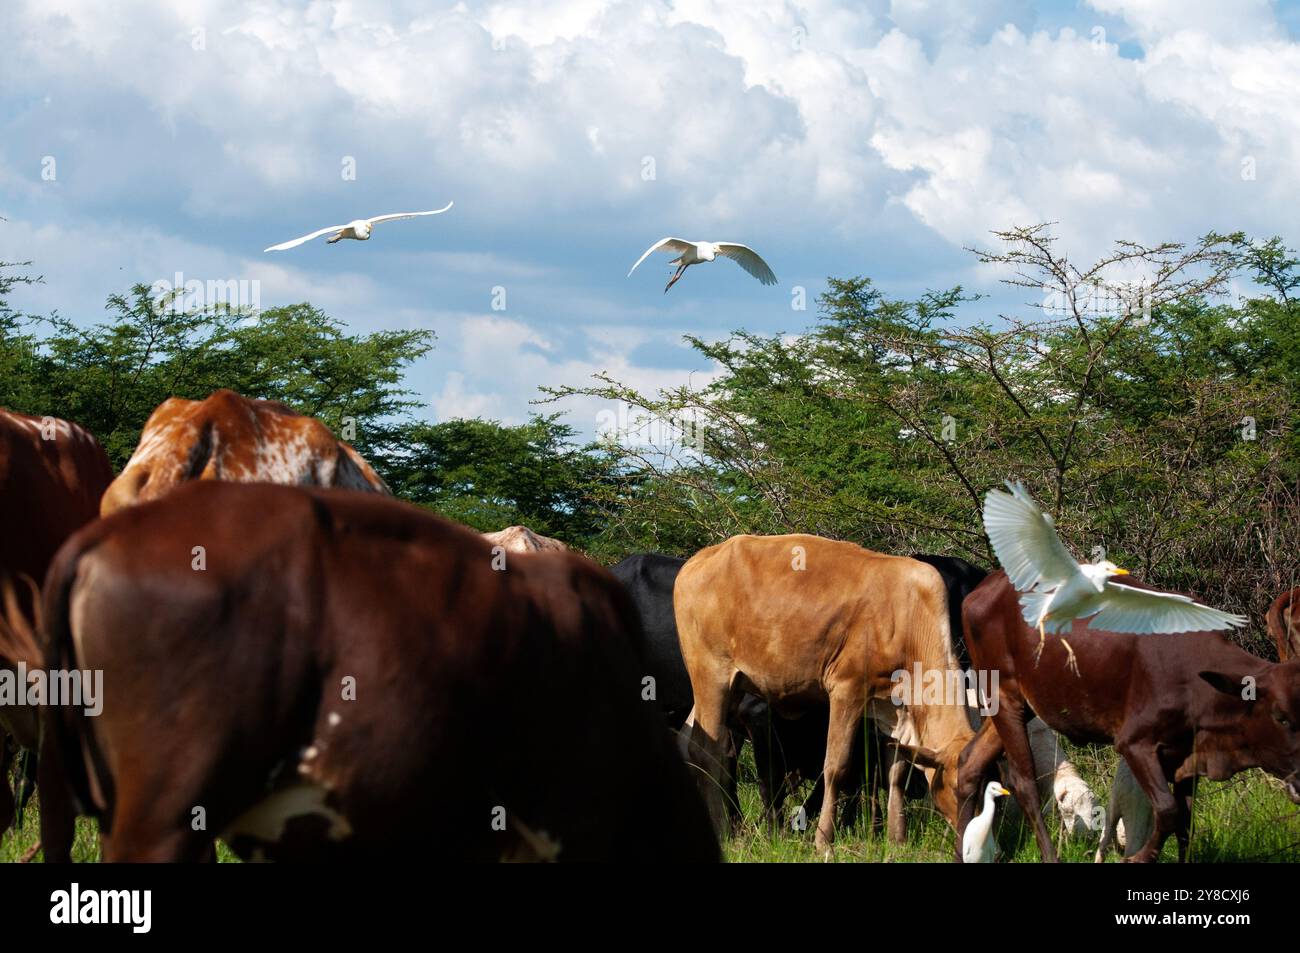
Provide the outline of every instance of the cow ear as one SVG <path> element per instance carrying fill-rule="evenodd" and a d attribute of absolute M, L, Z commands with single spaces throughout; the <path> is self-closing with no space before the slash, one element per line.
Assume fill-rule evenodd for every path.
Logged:
<path fill-rule="evenodd" d="M 899 742 L 891 742 L 890 746 L 894 748 L 907 759 L 919 766 L 927 768 L 937 769 L 942 766 L 938 753 L 932 749 L 921 746 L 914 746 Z"/>
<path fill-rule="evenodd" d="M 1245 676 L 1213 671 L 1200 671 L 1199 677 L 1221 693 L 1232 696 L 1244 701 L 1253 701 L 1257 699 L 1258 687 L 1255 679 Z"/>

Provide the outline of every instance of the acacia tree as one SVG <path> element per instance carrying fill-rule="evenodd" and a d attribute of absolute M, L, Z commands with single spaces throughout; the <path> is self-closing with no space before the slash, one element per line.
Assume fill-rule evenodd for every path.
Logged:
<path fill-rule="evenodd" d="M 199 399 L 224 386 L 250 397 L 276 399 L 317 418 L 347 437 L 383 474 L 388 457 L 404 448 L 407 421 L 402 418 L 415 404 L 401 383 L 405 369 L 432 347 L 432 331 L 381 331 L 359 336 L 318 309 L 302 304 L 273 308 L 255 314 L 214 306 L 183 310 L 159 301 L 147 285 L 136 285 L 129 294 L 108 298 L 109 320 L 91 324 L 78 323 L 57 314 L 45 317 L 23 317 L 10 312 L 0 330 L 0 360 L 11 372 L 0 377 L 0 405 L 39 415 L 49 414 L 74 420 L 96 433 L 115 465 L 121 467 L 135 447 L 145 420 L 156 406 L 171 395 Z"/>
<path fill-rule="evenodd" d="M 1249 244 L 1241 235 L 1208 235 L 1193 245 L 1120 243 L 1098 262 L 1078 267 L 1058 251 L 1046 225 L 996 232 L 997 248 L 973 252 L 1011 286 L 1036 292 L 1025 310 L 976 323 L 964 317 L 972 299 L 958 288 L 908 301 L 889 301 L 866 279 L 829 279 L 817 326 L 795 338 L 738 333 L 720 344 L 688 340 L 718 368 L 710 384 L 645 394 L 603 376 L 587 387 L 554 389 L 552 399 L 578 394 L 624 404 L 647 417 L 696 420 L 695 438 L 687 447 L 619 450 L 625 480 L 606 500 L 625 548 L 668 539 L 683 552 L 739 532 L 809 531 L 858 541 L 885 551 L 944 550 L 991 562 L 980 519 L 983 494 L 1006 479 L 1022 479 L 1056 517 L 1063 534 L 1083 557 L 1105 552 L 1160 584 L 1190 590 L 1219 603 L 1258 611 L 1282 581 L 1285 548 L 1296 544 L 1292 443 L 1293 383 L 1261 336 L 1285 300 L 1219 301 L 1233 276 L 1247 268 L 1290 293 L 1295 266 L 1274 246 Z M 1263 252 L 1270 271 L 1251 263 Z"/>

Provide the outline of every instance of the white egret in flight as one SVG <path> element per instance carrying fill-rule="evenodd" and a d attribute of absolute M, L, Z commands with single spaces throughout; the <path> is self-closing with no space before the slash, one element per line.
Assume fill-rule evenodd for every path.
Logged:
<path fill-rule="evenodd" d="M 343 239 L 369 240 L 374 225 L 384 222 L 440 214 L 450 209 L 454 203 L 450 201 L 444 208 L 428 211 L 388 214 L 366 219 L 353 220 L 345 225 L 334 225 L 323 228 L 301 237 L 268 247 L 264 251 L 268 252 L 286 250 L 300 245 L 331 232 L 336 232 L 326 243 L 335 243 Z"/>
<path fill-rule="evenodd" d="M 1108 560 L 1080 565 L 1059 540 L 1051 516 L 1044 514 L 1022 485 L 1007 483 L 1010 494 L 994 488 L 986 495 L 983 518 L 986 532 L 998 559 L 1015 589 L 1020 592 L 1023 619 L 1041 633 L 1035 658 L 1041 655 L 1046 632 L 1060 633 L 1068 631 L 1075 620 L 1091 616 L 1089 628 L 1106 631 L 1139 634 L 1164 634 L 1225 629 L 1245 625 L 1247 618 L 1200 604 L 1184 595 L 1142 589 L 1114 581 L 1111 577 L 1129 574 Z M 1061 639 L 1069 655 L 1069 667 L 1078 675 L 1077 661 L 1067 641 Z"/>
<path fill-rule="evenodd" d="M 777 280 L 771 269 L 758 253 L 747 246 L 732 242 L 696 242 L 670 237 L 666 237 L 652 245 L 631 268 L 628 273 L 628 278 L 644 260 L 655 251 L 675 252 L 679 254 L 669 262 L 678 265 L 676 271 L 664 289 L 665 293 L 678 281 L 688 267 L 703 262 L 712 262 L 718 256 L 730 258 L 752 276 L 765 285 L 776 284 Z"/>

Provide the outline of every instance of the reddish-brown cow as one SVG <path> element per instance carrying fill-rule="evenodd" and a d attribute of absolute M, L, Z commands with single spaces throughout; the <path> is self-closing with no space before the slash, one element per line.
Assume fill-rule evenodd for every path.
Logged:
<path fill-rule="evenodd" d="M 276 401 L 250 399 L 223 388 L 201 401 L 171 397 L 156 408 L 146 423 L 133 456 L 102 498 L 101 511 L 104 516 L 129 505 L 155 499 L 182 483 L 193 480 L 218 480 L 337 487 L 385 493 L 389 490 L 372 468 L 351 446 L 336 439 L 325 425 L 313 417 L 305 416 Z"/>
<path fill-rule="evenodd" d="M 83 428 L 63 420 L 27 416 L 0 408 L 0 547 L 0 591 L 12 592 L 18 602 L 12 608 L 28 621 L 33 617 L 32 584 L 40 584 L 56 551 L 68 536 L 97 515 L 100 498 L 112 479 L 111 465 L 97 440 Z M 38 714 L 25 705 L 0 707 L 0 723 L 23 747 L 35 752 L 38 742 Z M 0 738 L 0 831 L 9 828 L 15 807 L 8 783 L 8 750 Z M 52 782 L 42 807 L 42 827 L 58 828 L 61 821 L 54 788 L 61 782 Z M 66 859 L 52 840 L 63 841 L 66 837 L 53 836 L 47 839 L 47 860 Z M 6 657 L 0 663 L 12 664 L 20 660 Z"/>
<path fill-rule="evenodd" d="M 219 833 L 243 856 L 285 859 L 363 859 L 428 854 L 444 859 L 717 860 L 718 850 L 703 803 L 652 707 L 642 702 L 633 607 L 616 579 L 587 559 L 567 553 L 520 554 L 497 572 L 490 544 L 476 532 L 377 494 L 196 480 L 151 503 L 127 508 L 75 535 L 55 558 L 44 595 L 44 624 L 51 665 L 103 671 L 102 714 L 90 719 L 78 708 L 46 707 L 45 731 L 62 757 L 79 804 L 100 819 L 105 860 L 192 860 L 205 856 Z M 201 807 L 207 832 L 192 823 Z"/>
<path fill-rule="evenodd" d="M 1089 630 L 1085 620 L 1075 621 L 1069 639 L 1078 661 L 1078 676 L 1066 669 L 1067 654 L 1059 638 L 1049 637 L 1039 662 L 1034 659 L 1040 635 L 1024 623 L 1017 593 L 1001 570 L 987 578 L 963 603 L 967 647 L 976 668 L 1000 672 L 998 706 L 962 756 L 958 794 L 961 807 L 958 842 L 975 810 L 981 782 L 1005 747 L 1013 792 L 1032 823 L 1044 861 L 1058 859 L 1038 808 L 1026 722 L 1035 715 L 1075 743 L 1113 743 L 1151 802 L 1157 823 L 1149 839 L 1132 861 L 1154 861 L 1170 834 L 1177 836 L 1180 861 L 1186 856 L 1195 783 L 1201 775 L 1219 781 L 1256 766 L 1282 779 L 1289 799 L 1300 804 L 1300 660 L 1278 665 L 1258 659 L 1216 633 L 1137 635 Z"/>

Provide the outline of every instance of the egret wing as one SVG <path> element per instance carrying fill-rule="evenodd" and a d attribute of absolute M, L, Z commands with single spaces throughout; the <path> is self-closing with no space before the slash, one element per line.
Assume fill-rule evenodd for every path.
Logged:
<path fill-rule="evenodd" d="M 1050 517 L 1043 513 L 1022 485 L 1007 482 L 1010 493 L 995 489 L 989 491 L 985 498 L 984 517 L 985 528 L 996 555 L 1014 587 L 1023 592 L 1041 584 L 1057 586 L 1079 574 L 1078 564 L 1060 541 Z"/>
<path fill-rule="evenodd" d="M 346 227 L 345 225 L 335 225 L 320 229 L 309 234 L 295 239 L 271 246 L 265 249 L 264 252 L 287 250 L 329 233 L 339 231 Z"/>
<path fill-rule="evenodd" d="M 440 214 L 447 211 L 453 206 L 454 202 L 450 202 L 443 208 L 435 210 L 403 213 L 392 213 L 367 219 L 372 226 L 379 223 L 384 222 Z"/>
<path fill-rule="evenodd" d="M 760 255 L 752 249 L 742 244 L 730 242 L 715 243 L 719 253 L 739 264 L 745 271 L 765 285 L 772 285 L 777 283 L 777 279 L 772 270 Z"/>
<path fill-rule="evenodd" d="M 694 246 L 695 243 L 672 237 L 665 237 L 650 247 L 630 269 L 627 276 L 629 277 L 644 260 L 657 250 L 666 249 L 681 253 Z"/>
<path fill-rule="evenodd" d="M 1090 628 L 1108 631 L 1141 634 L 1168 634 L 1186 632 L 1223 630 L 1245 625 L 1248 620 L 1243 616 L 1229 613 L 1198 603 L 1184 595 L 1140 589 L 1107 579 L 1103 593 L 1103 607 L 1089 622 Z"/>

